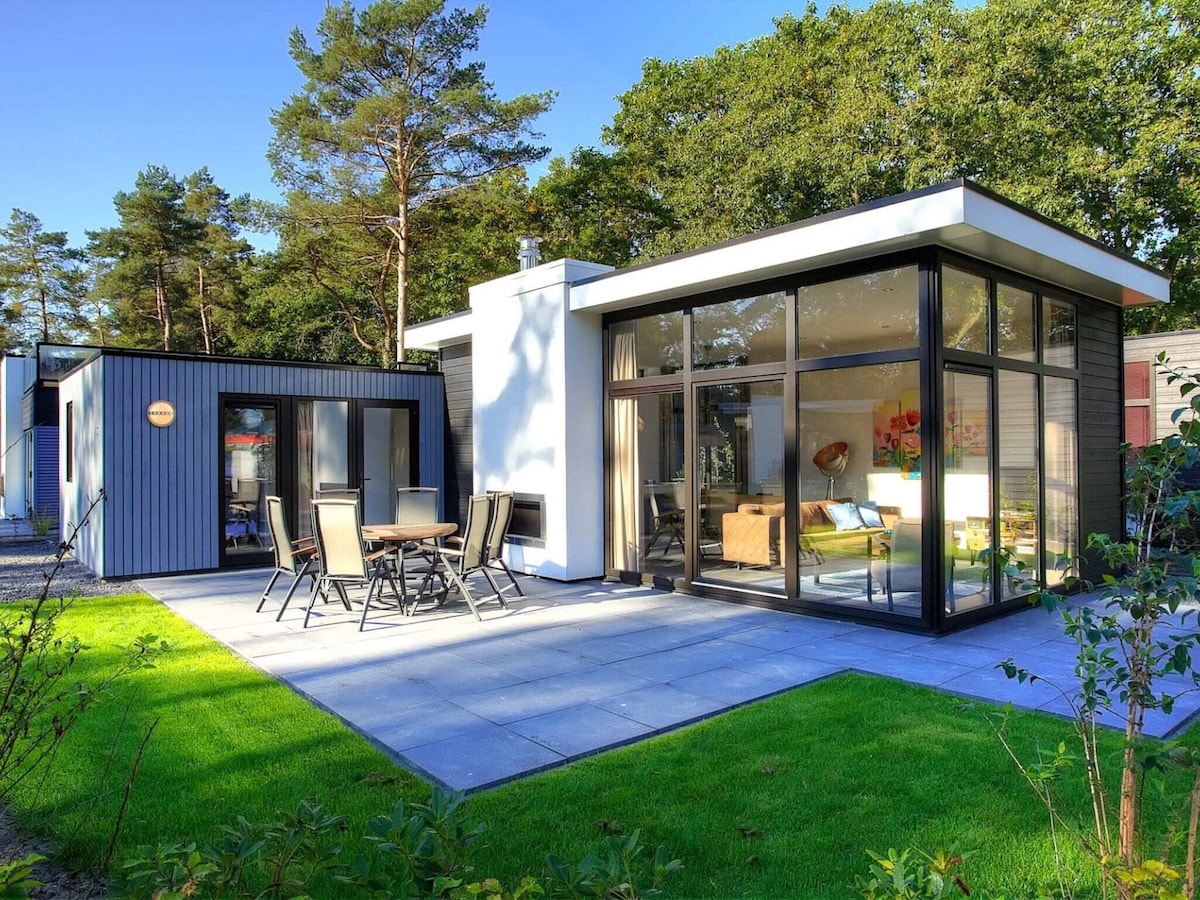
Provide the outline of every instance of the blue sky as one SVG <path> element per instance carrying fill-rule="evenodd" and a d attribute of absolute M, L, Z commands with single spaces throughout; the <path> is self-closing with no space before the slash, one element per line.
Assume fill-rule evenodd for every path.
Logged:
<path fill-rule="evenodd" d="M 230 193 L 277 198 L 265 152 L 272 134 L 269 112 L 301 87 L 301 78 L 286 50 L 289 30 L 300 26 L 311 39 L 325 5 L 317 0 L 0 0 L 0 218 L 16 206 L 40 217 L 48 230 L 68 230 L 73 245 L 85 244 L 84 230 L 116 225 L 111 199 L 117 191 L 131 189 L 138 170 L 159 163 L 181 177 L 206 164 L 218 183 Z M 493 0 L 479 55 L 500 97 L 549 89 L 559 92 L 555 106 L 538 124 L 553 155 L 567 155 L 576 145 L 599 145 L 601 130 L 617 109 L 615 98 L 638 80 L 644 58 L 680 59 L 709 54 L 718 46 L 736 44 L 773 30 L 772 20 L 788 11 L 803 12 L 801 0 Z M 270 238 L 250 236 L 259 246 L 271 246 Z"/>

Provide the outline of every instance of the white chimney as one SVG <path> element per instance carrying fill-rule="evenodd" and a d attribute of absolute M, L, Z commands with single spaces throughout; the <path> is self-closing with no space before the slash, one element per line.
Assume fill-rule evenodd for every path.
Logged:
<path fill-rule="evenodd" d="M 518 258 L 519 262 L 519 269 L 523 271 L 534 268 L 541 263 L 542 259 L 539 248 L 542 238 L 527 236 L 518 238 L 519 248 Z"/>

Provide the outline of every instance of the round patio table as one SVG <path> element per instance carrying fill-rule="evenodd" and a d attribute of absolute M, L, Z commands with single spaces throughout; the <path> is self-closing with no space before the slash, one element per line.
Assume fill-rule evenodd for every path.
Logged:
<path fill-rule="evenodd" d="M 400 544 L 441 538 L 452 534 L 459 528 L 455 523 L 436 522 L 432 523 L 406 524 L 397 523 L 364 525 L 361 531 L 365 540 Z"/>

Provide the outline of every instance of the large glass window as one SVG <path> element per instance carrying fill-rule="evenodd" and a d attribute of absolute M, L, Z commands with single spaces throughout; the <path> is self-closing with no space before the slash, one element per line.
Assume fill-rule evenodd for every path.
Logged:
<path fill-rule="evenodd" d="M 1047 298 L 1043 302 L 1043 362 L 1048 365 L 1072 368 L 1076 367 L 1076 316 L 1074 306 Z"/>
<path fill-rule="evenodd" d="M 620 381 L 652 376 L 673 374 L 682 370 L 684 347 L 684 315 L 682 310 L 644 317 L 636 320 L 610 325 L 610 380 Z"/>
<path fill-rule="evenodd" d="M 1009 568 L 1013 574 L 1000 574 L 1001 599 L 1025 595 L 1037 590 L 1040 580 L 1038 548 L 1040 531 L 1038 462 L 1041 447 L 1036 375 L 1002 370 L 999 374 L 999 430 L 997 436 L 999 491 L 999 541 L 1001 568 Z"/>
<path fill-rule="evenodd" d="M 1046 377 L 1044 381 L 1044 447 L 1045 501 L 1044 526 L 1046 537 L 1046 582 L 1051 585 L 1062 582 L 1063 571 L 1057 567 L 1059 558 L 1065 556 L 1072 559 L 1078 555 L 1078 473 L 1076 382 L 1070 379 Z"/>
<path fill-rule="evenodd" d="M 1034 297 L 1032 293 L 999 282 L 997 289 L 998 352 L 1001 356 L 1029 362 L 1036 361 Z"/>
<path fill-rule="evenodd" d="M 801 373 L 798 388 L 799 466 L 799 531 L 800 597 L 806 601 L 884 610 L 906 617 L 922 615 L 922 502 L 921 477 L 923 462 L 919 368 L 915 361 Z"/>
<path fill-rule="evenodd" d="M 989 296 L 987 279 L 945 265 L 942 270 L 943 333 L 944 346 L 948 348 L 986 354 L 990 352 L 989 328 Z"/>
<path fill-rule="evenodd" d="M 299 400 L 296 404 L 298 502 L 297 533 L 301 536 L 312 535 L 311 499 L 317 491 L 349 488 L 349 402 L 345 400 Z"/>
<path fill-rule="evenodd" d="M 261 553 L 271 547 L 265 498 L 275 493 L 278 480 L 276 447 L 277 433 L 277 410 L 274 405 L 230 402 L 224 408 L 223 437 L 224 505 L 223 540 L 226 554 Z"/>
<path fill-rule="evenodd" d="M 782 381 L 703 386 L 697 389 L 697 474 L 701 500 L 698 536 L 699 567 L 703 577 L 761 591 L 784 592 L 784 554 L 782 540 L 785 505 L 783 490 L 784 429 Z"/>
<path fill-rule="evenodd" d="M 786 294 L 781 291 L 696 308 L 693 313 L 693 366 L 698 369 L 721 368 L 779 362 L 785 360 L 785 342 Z"/>
<path fill-rule="evenodd" d="M 915 348 L 919 343 L 918 288 L 918 269 L 914 266 L 906 266 L 838 280 L 803 286 L 797 290 L 798 350 L 801 358 L 815 358 L 847 354 Z"/>
<path fill-rule="evenodd" d="M 684 576 L 685 540 L 688 501 L 684 476 L 684 426 L 683 393 L 667 392 L 612 399 L 610 442 L 610 474 L 613 541 L 611 567 L 618 570 L 655 574 L 671 578 Z"/>
<path fill-rule="evenodd" d="M 993 549 L 993 515 L 991 399 L 992 377 L 988 374 L 947 371 L 944 376 L 943 425 L 944 462 L 944 570 L 947 614 L 955 614 L 994 602 L 991 553 L 981 553 Z"/>

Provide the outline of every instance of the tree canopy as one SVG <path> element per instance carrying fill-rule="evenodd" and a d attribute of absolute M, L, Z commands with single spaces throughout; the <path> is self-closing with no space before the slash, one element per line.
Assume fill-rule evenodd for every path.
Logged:
<path fill-rule="evenodd" d="M 404 359 L 403 331 L 408 318 L 408 287 L 413 241 L 413 213 L 459 187 L 520 167 L 545 155 L 547 151 L 526 141 L 532 120 L 549 108 L 553 95 L 547 92 L 500 100 L 484 77 L 484 63 L 463 58 L 478 48 L 478 36 L 486 20 L 486 8 L 445 10 L 444 0 L 378 0 L 358 13 L 349 2 L 328 8 L 317 30 L 320 46 L 315 50 L 298 28 L 291 34 L 290 53 L 306 80 L 301 92 L 291 97 L 272 117 L 276 132 L 269 154 L 278 182 L 289 189 L 287 214 L 295 221 L 325 230 L 350 227 L 380 236 L 375 256 L 383 269 L 394 269 L 395 317 L 383 310 L 378 351 L 385 365 L 395 344 L 395 359 Z M 349 320 L 357 340 L 365 342 L 357 323 Z"/>
<path fill-rule="evenodd" d="M 40 341 L 71 341 L 86 330 L 86 320 L 83 313 L 88 278 L 84 252 L 69 246 L 66 232 L 46 232 L 36 215 L 13 208 L 10 221 L 0 232 L 0 353 L 21 349 L 27 350 Z"/>

